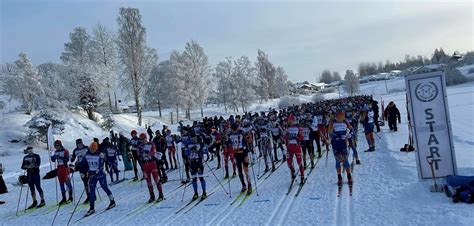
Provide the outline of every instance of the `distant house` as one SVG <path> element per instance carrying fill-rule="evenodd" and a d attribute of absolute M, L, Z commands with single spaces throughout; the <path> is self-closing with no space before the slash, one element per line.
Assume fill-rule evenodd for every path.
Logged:
<path fill-rule="evenodd" d="M 403 72 L 400 70 L 391 70 L 389 73 L 390 77 L 397 77 Z"/>
<path fill-rule="evenodd" d="M 442 64 L 432 64 L 430 65 L 426 65 L 419 67 L 413 71 L 412 72 L 411 74 L 420 74 L 432 72 L 438 71 L 442 70 L 442 69 L 444 65 Z"/>
<path fill-rule="evenodd" d="M 320 91 L 326 87 L 328 85 L 325 83 L 310 83 L 307 81 L 303 81 L 305 82 L 299 82 L 294 84 L 294 88 L 293 93 L 302 94 L 309 94 L 314 93 Z"/>
<path fill-rule="evenodd" d="M 463 67 L 457 67 L 456 69 L 460 71 L 461 73 L 462 74 L 469 79 L 474 79 L 474 64 L 470 64 L 472 65 L 461 66 Z"/>

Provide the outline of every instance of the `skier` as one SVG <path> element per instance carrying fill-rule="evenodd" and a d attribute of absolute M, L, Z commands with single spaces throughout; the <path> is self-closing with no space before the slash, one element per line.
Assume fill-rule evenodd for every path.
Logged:
<path fill-rule="evenodd" d="M 0 194 L 8 193 L 8 191 L 4 180 L 2 174 L 3 176 L 4 168 L 2 164 L 1 162 L 0 165 Z M 5 204 L 5 201 L 1 201 L 0 199 L 0 204 Z"/>
<path fill-rule="evenodd" d="M 26 173 L 28 180 L 28 184 L 31 194 L 33 202 L 27 209 L 38 208 L 45 206 L 44 195 L 43 191 L 41 187 L 41 180 L 39 172 L 40 172 L 41 159 L 39 155 L 33 152 L 33 147 L 30 146 L 26 148 L 27 155 L 24 156 L 21 168 L 26 171 Z M 37 203 L 36 197 L 35 186 L 41 198 L 40 204 Z"/>
<path fill-rule="evenodd" d="M 129 144 L 129 140 L 124 136 L 122 132 L 119 132 L 119 136 L 117 144 L 119 153 L 121 154 L 124 165 L 124 169 L 125 171 L 129 171 L 133 169 L 133 166 L 129 159 L 128 154 L 130 152 L 128 142 Z"/>
<path fill-rule="evenodd" d="M 379 116 L 379 111 L 378 102 L 374 100 L 371 97 L 371 109 L 374 115 L 373 114 L 375 126 L 378 134 L 379 131 L 380 133 Z"/>
<path fill-rule="evenodd" d="M 274 117 L 270 123 L 270 128 L 272 136 L 274 153 L 274 161 L 279 161 L 277 153 L 277 149 L 280 148 L 282 153 L 283 159 L 282 161 L 285 162 L 286 160 L 286 156 L 283 147 L 283 142 L 281 136 L 281 135 L 283 131 L 281 127 Z"/>
<path fill-rule="evenodd" d="M 66 204 L 73 201 L 73 193 L 72 186 L 69 175 L 69 169 L 67 164 L 69 161 L 69 151 L 63 147 L 62 142 L 59 140 L 55 140 L 54 145 L 55 151 L 51 157 L 51 162 L 56 162 L 57 168 L 57 174 L 62 196 L 62 200 L 57 204 L 61 205 Z M 69 198 L 70 199 L 66 200 L 66 191 L 65 184 L 66 184 L 69 194 Z"/>
<path fill-rule="evenodd" d="M 296 177 L 296 173 L 295 169 L 293 165 L 293 157 L 296 156 L 296 160 L 299 168 L 301 180 L 300 182 L 301 186 L 304 182 L 304 168 L 302 164 L 302 152 L 300 144 L 304 140 L 303 128 L 299 127 L 297 119 L 294 118 L 292 113 L 289 118 L 288 123 L 292 125 L 287 129 L 285 136 L 286 140 L 287 152 L 287 164 L 290 170 L 291 174 L 291 180 L 294 181 Z"/>
<path fill-rule="evenodd" d="M 181 131 L 182 138 L 178 141 L 181 142 L 181 154 L 183 161 L 185 171 L 186 175 L 186 180 L 183 180 L 182 183 L 185 184 L 189 182 L 190 182 L 191 178 L 190 179 L 190 174 L 189 170 L 190 164 L 189 160 L 185 154 L 185 150 L 186 151 L 188 147 L 187 146 L 192 143 L 192 140 L 190 136 L 189 129 L 188 127 L 183 127 L 182 126 Z"/>
<path fill-rule="evenodd" d="M 398 123 L 401 123 L 401 118 L 400 113 L 398 109 L 393 101 L 391 101 L 385 110 L 384 109 L 383 116 L 384 120 L 388 121 L 388 124 L 391 131 L 397 131 L 397 120 L 398 118 Z"/>
<path fill-rule="evenodd" d="M 236 176 L 236 163 L 233 148 L 229 139 L 228 131 L 228 127 L 229 126 L 225 125 L 223 127 L 223 131 L 221 136 L 223 148 L 224 162 L 225 170 L 225 174 L 224 179 L 225 179 L 229 178 L 228 161 L 230 160 L 232 164 L 233 172 L 232 177 Z"/>
<path fill-rule="evenodd" d="M 352 130 L 347 133 L 348 144 L 351 149 L 352 149 L 353 153 L 353 157 L 355 160 L 357 165 L 361 164 L 357 150 L 357 141 L 356 137 L 357 135 L 356 130 L 358 121 L 354 118 L 354 112 L 350 110 L 349 110 L 345 112 L 345 117 L 347 122 L 351 125 L 352 129 Z"/>
<path fill-rule="evenodd" d="M 336 165 L 335 163 L 338 179 L 338 185 L 341 186 L 342 184 L 342 172 L 341 161 L 343 164 L 343 168 L 346 170 L 347 178 L 349 185 L 352 185 L 352 181 L 350 164 L 348 160 L 347 143 L 348 143 L 347 136 L 348 130 L 353 130 L 349 123 L 345 119 L 344 112 L 340 111 L 336 113 L 335 120 L 330 120 L 329 125 L 328 132 L 330 137 L 330 141 L 333 149 L 334 159 L 335 157 Z"/>
<path fill-rule="evenodd" d="M 147 129 L 147 133 L 149 137 L 149 141 L 152 141 L 153 139 L 153 132 L 150 125 L 149 125 Z"/>
<path fill-rule="evenodd" d="M 301 144 L 303 155 L 303 163 L 305 170 L 307 166 L 306 157 L 307 153 L 309 153 L 310 159 L 310 164 L 312 169 L 314 166 L 314 146 L 312 141 L 310 138 L 310 136 L 313 131 L 311 126 L 310 125 L 309 121 L 304 120 L 302 121 L 303 137 L 303 141 L 302 139 Z"/>
<path fill-rule="evenodd" d="M 373 131 L 374 133 L 374 113 L 371 108 L 369 103 L 369 107 L 364 110 L 360 116 L 360 121 L 362 122 L 364 127 L 364 131 L 369 148 L 364 152 L 371 152 L 375 151 L 375 141 Z"/>
<path fill-rule="evenodd" d="M 105 153 L 98 151 L 97 143 L 93 142 L 90 146 L 90 148 L 82 159 L 80 163 L 80 168 L 87 169 L 87 173 L 89 178 L 89 183 L 90 199 L 89 201 L 90 207 L 85 216 L 88 216 L 95 213 L 95 204 L 96 192 L 95 194 L 96 189 L 97 181 L 100 185 L 109 198 L 110 202 L 107 208 L 108 209 L 115 207 L 115 203 L 114 198 L 112 193 L 108 187 L 106 177 L 104 170 L 105 158 Z"/>
<path fill-rule="evenodd" d="M 272 171 L 275 171 L 275 161 L 273 161 L 273 157 L 271 143 L 271 137 L 270 132 L 269 132 L 267 127 L 262 126 L 259 129 L 260 140 L 260 144 L 261 152 L 263 156 L 265 164 L 265 172 L 268 172 L 269 170 L 268 162 L 270 161 L 272 166 Z"/>
<path fill-rule="evenodd" d="M 204 171 L 203 160 L 203 155 L 205 154 L 205 150 L 202 143 L 198 139 L 197 135 L 195 133 L 191 133 L 191 142 L 186 146 L 186 150 L 184 151 L 184 155 L 189 159 L 190 165 L 190 171 L 192 179 L 192 183 L 194 191 L 193 200 L 199 199 L 197 180 L 198 176 L 201 184 L 202 192 L 201 199 L 205 199 L 207 197 L 206 190 L 206 184 L 205 180 L 203 176 Z"/>
<path fill-rule="evenodd" d="M 318 123 L 321 116 L 315 114 L 315 115 L 312 116 L 311 121 L 311 125 L 310 140 L 311 144 L 313 144 L 313 151 L 314 149 L 314 143 L 316 143 L 317 150 L 318 154 L 318 158 L 321 158 L 321 153 L 320 134 L 318 130 Z"/>
<path fill-rule="evenodd" d="M 80 173 L 81 180 L 83 181 L 85 191 L 86 195 L 86 199 L 84 202 L 84 204 L 88 203 L 90 199 L 90 194 L 89 187 L 88 183 L 89 179 L 86 168 L 80 166 L 80 163 L 85 155 L 89 150 L 89 147 L 84 145 L 82 139 L 77 139 L 76 142 L 76 147 L 73 151 L 73 154 L 71 158 L 71 163 L 75 164 L 74 165 L 74 170 Z"/>
<path fill-rule="evenodd" d="M 148 188 L 150 196 L 148 203 L 155 201 L 155 197 L 153 189 L 152 177 L 156 185 L 159 192 L 159 196 L 156 201 L 159 202 L 163 200 L 164 198 L 163 194 L 161 181 L 159 179 L 158 171 L 156 163 L 156 159 L 161 159 L 161 153 L 156 151 L 155 145 L 151 142 L 147 142 L 147 137 L 145 133 L 141 133 L 139 137 L 140 142 L 138 146 L 138 152 L 140 160 L 142 163 L 143 174 L 147 183 Z"/>
<path fill-rule="evenodd" d="M 102 152 L 104 152 L 106 156 L 108 168 L 108 173 L 111 179 L 111 182 L 114 182 L 113 175 L 115 172 L 116 176 L 116 181 L 120 180 L 119 179 L 118 161 L 122 161 L 118 155 L 118 150 L 113 146 L 108 137 L 105 137 L 101 146 L 102 150 Z"/>
<path fill-rule="evenodd" d="M 171 169 L 177 169 L 176 153 L 176 149 L 174 137 L 171 133 L 171 130 L 167 129 L 165 138 L 166 140 L 166 145 L 168 152 L 170 161 L 170 165 Z"/>
<path fill-rule="evenodd" d="M 143 172 L 142 164 L 139 160 L 138 155 L 138 149 L 139 139 L 137 136 L 137 132 L 136 130 L 132 130 L 131 133 L 132 138 L 129 140 L 130 150 L 129 154 L 129 158 L 132 159 L 133 167 L 134 172 L 135 176 L 133 179 L 133 181 L 139 180 L 138 179 L 138 166 L 136 165 L 140 165 L 140 167 L 142 170 Z"/>
<path fill-rule="evenodd" d="M 221 167 L 221 155 L 220 157 L 221 149 L 221 136 L 220 132 L 218 132 L 216 128 L 212 127 L 210 135 L 212 140 L 211 142 L 211 146 L 209 147 L 209 151 L 213 153 L 216 157 L 218 162 L 217 169 L 220 169 Z"/>
<path fill-rule="evenodd" d="M 239 176 L 242 186 L 241 193 L 247 192 L 247 194 L 251 194 L 252 190 L 251 180 L 249 176 L 248 165 L 249 167 L 249 160 L 248 153 L 249 151 L 246 146 L 245 137 L 242 130 L 239 130 L 239 127 L 237 123 L 233 123 L 231 126 L 231 130 L 228 136 L 232 147 L 234 151 L 235 158 Z M 248 184 L 247 188 L 244 178 L 244 172 Z"/>
<path fill-rule="evenodd" d="M 157 152 L 161 153 L 162 158 L 160 159 L 156 159 L 158 169 L 159 176 L 162 183 L 166 183 L 168 179 L 166 172 L 169 168 L 168 162 L 166 156 L 166 141 L 164 137 L 161 134 L 159 130 L 155 130 L 155 137 L 153 138 L 153 142 L 155 146 Z"/>

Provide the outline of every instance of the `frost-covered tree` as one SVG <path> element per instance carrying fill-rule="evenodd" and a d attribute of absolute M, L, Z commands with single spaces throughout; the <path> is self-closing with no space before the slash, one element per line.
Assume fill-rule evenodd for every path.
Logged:
<path fill-rule="evenodd" d="M 64 51 L 61 55 L 60 59 L 65 63 L 70 65 L 74 64 L 79 65 L 84 65 L 89 63 L 89 50 L 88 50 L 90 38 L 86 31 L 84 27 L 77 27 L 69 34 L 70 42 L 64 44 Z"/>
<path fill-rule="evenodd" d="M 28 132 L 25 139 L 28 144 L 34 143 L 40 141 L 46 143 L 47 141 L 47 132 L 50 125 L 51 125 L 53 130 L 53 134 L 60 134 L 64 131 L 65 127 L 64 128 L 65 122 L 64 120 L 65 116 L 59 111 L 51 110 L 49 109 L 42 110 L 31 118 L 31 120 L 27 122 L 25 126 L 28 127 Z"/>
<path fill-rule="evenodd" d="M 347 70 L 344 79 L 344 83 L 343 87 L 346 92 L 351 96 L 359 92 L 359 82 L 358 78 L 354 73 L 352 70 Z"/>
<path fill-rule="evenodd" d="M 169 59 L 165 61 L 161 62 L 153 68 L 149 78 L 149 82 L 146 84 L 146 88 L 144 100 L 147 106 L 156 106 L 158 107 L 160 118 L 162 115 L 162 107 L 167 106 L 175 107 L 174 102 L 177 101 L 175 96 L 177 92 L 177 88 L 175 82 L 175 76 L 172 63 Z"/>
<path fill-rule="evenodd" d="M 255 98 L 255 91 L 252 86 L 255 82 L 255 73 L 256 71 L 248 57 L 242 56 L 234 62 L 234 67 L 233 74 L 231 78 L 231 87 L 233 94 L 231 97 L 232 100 L 231 103 L 234 103 L 234 107 L 238 108 L 239 105 L 244 113 L 250 104 Z"/>
<path fill-rule="evenodd" d="M 274 91 L 275 83 L 275 68 L 268 58 L 268 55 L 263 52 L 262 50 L 258 50 L 257 60 L 256 64 L 257 74 L 257 82 L 258 86 L 256 90 L 258 96 L 263 100 L 267 100 L 275 97 Z"/>
<path fill-rule="evenodd" d="M 203 117 L 203 105 L 206 101 L 208 97 L 209 93 L 210 75 L 210 66 L 208 62 L 208 58 L 203 49 L 197 42 L 192 40 L 186 43 L 185 48 L 183 55 L 184 61 L 186 65 L 186 70 L 190 77 L 194 79 L 194 83 L 192 91 L 194 98 L 194 105 L 188 105 L 188 119 L 190 119 L 190 112 L 191 108 L 195 106 L 199 106 L 201 110 L 201 117 Z"/>
<path fill-rule="evenodd" d="M 111 93 L 114 89 L 117 78 L 117 56 L 116 39 L 114 33 L 101 24 L 97 24 L 93 29 L 93 35 L 90 41 L 90 57 L 96 69 L 97 75 L 100 79 L 99 80 L 101 87 L 103 87 L 103 92 L 107 97 L 110 110 L 113 111 Z"/>
<path fill-rule="evenodd" d="M 224 61 L 218 63 L 214 70 L 213 77 L 216 79 L 217 83 L 217 97 L 221 100 L 224 105 L 225 112 L 227 112 L 228 103 L 231 96 L 232 91 L 230 88 L 231 84 L 231 80 L 233 72 L 233 62 L 231 57 L 226 57 Z"/>
<path fill-rule="evenodd" d="M 336 81 L 341 81 L 342 79 L 339 73 L 339 72 L 334 71 L 332 76 L 332 80 L 333 82 Z"/>
<path fill-rule="evenodd" d="M 5 94 L 18 101 L 25 107 L 25 114 L 31 114 L 38 102 L 40 96 L 43 95 L 43 91 L 37 71 L 28 57 L 25 53 L 19 53 L 19 59 L 14 62 L 14 64 L 4 64 L 1 69 L 0 82 L 0 93 Z"/>
<path fill-rule="evenodd" d="M 138 125 L 141 126 L 142 122 L 142 111 L 140 99 L 144 91 L 144 87 L 147 80 L 152 69 L 156 64 L 158 57 L 156 50 L 147 46 L 145 36 L 146 34 L 145 29 L 142 25 L 141 16 L 138 9 L 134 8 L 121 8 L 117 20 L 119 28 L 117 42 L 119 57 L 120 61 L 124 67 L 123 76 L 123 82 L 125 86 L 133 95 L 138 118 Z"/>
<path fill-rule="evenodd" d="M 71 107 L 76 100 L 75 92 L 71 92 L 74 88 L 69 75 L 67 67 L 62 64 L 50 63 L 44 63 L 37 66 L 38 74 L 44 91 L 44 95 L 41 99 L 40 105 L 42 109 L 47 109 L 52 108 L 59 109 Z"/>
<path fill-rule="evenodd" d="M 322 73 L 319 81 L 323 83 L 324 83 L 328 84 L 332 82 L 333 80 L 331 73 L 329 70 L 324 70 Z"/>
<path fill-rule="evenodd" d="M 275 92 L 276 97 L 281 97 L 287 94 L 290 89 L 291 84 L 292 83 L 288 81 L 288 76 L 285 71 L 282 67 L 278 66 L 276 70 L 275 81 L 274 94 Z"/>

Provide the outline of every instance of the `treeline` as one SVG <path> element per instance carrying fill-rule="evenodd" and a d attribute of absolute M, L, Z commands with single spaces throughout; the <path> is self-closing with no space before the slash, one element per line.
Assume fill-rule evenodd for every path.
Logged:
<path fill-rule="evenodd" d="M 210 101 L 224 104 L 226 109 L 245 110 L 252 101 L 279 97 L 287 93 L 291 84 L 283 68 L 272 64 L 268 55 L 259 49 L 254 63 L 246 55 L 234 60 L 230 57 L 226 58 L 215 67 L 209 65 L 208 58 L 203 49 L 198 43 L 192 40 L 186 43 L 182 51 L 173 51 L 169 59 L 165 59 L 158 63 L 158 54 L 155 48 L 149 46 L 146 39 L 146 30 L 142 24 L 142 16 L 137 8 L 120 8 L 117 20 L 119 30 L 113 31 L 100 24 L 94 26 L 91 33 L 81 26 L 73 29 L 60 57 L 61 63 L 46 62 L 35 66 L 25 53 L 20 53 L 19 59 L 14 62 L 2 64 L 0 71 L 0 94 L 7 95 L 23 104 L 28 114 L 36 110 L 51 109 L 55 110 L 68 109 L 79 107 L 85 111 L 90 119 L 94 119 L 94 114 L 100 105 L 107 105 L 111 112 L 117 110 L 117 103 L 112 100 L 116 89 L 122 89 L 133 99 L 140 125 L 141 125 L 143 107 L 158 107 L 161 116 L 162 107 L 173 108 L 179 114 L 181 109 L 189 119 L 191 110 L 201 108 Z"/>

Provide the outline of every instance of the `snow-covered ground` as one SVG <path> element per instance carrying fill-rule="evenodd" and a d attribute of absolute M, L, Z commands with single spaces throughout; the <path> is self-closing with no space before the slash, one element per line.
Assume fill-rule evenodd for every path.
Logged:
<path fill-rule="evenodd" d="M 208 198 L 194 208 L 175 213 L 179 208 L 188 203 L 192 196 L 192 187 L 175 189 L 179 186 L 180 170 L 169 171 L 170 182 L 164 184 L 166 201 L 145 208 L 144 204 L 148 198 L 145 183 L 126 181 L 111 187 L 117 202 L 117 207 L 109 211 L 94 215 L 76 222 L 88 208 L 81 205 L 72 219 L 72 224 L 91 225 L 165 224 L 170 225 L 359 225 L 415 224 L 430 225 L 474 225 L 474 217 L 471 204 L 454 204 L 442 193 L 429 193 L 430 181 L 418 181 L 416 168 L 415 153 L 406 153 L 398 151 L 407 141 L 407 132 L 404 84 L 403 77 L 394 80 L 376 82 L 361 85 L 361 91 L 385 102 L 394 101 L 402 113 L 402 121 L 397 132 L 389 132 L 387 125 L 376 138 L 378 151 L 369 153 L 363 152 L 367 147 L 363 134 L 359 132 L 359 148 L 362 165 L 355 165 L 354 178 L 354 192 L 352 198 L 348 194 L 348 188 L 344 187 L 342 196 L 337 198 L 336 175 L 333 156 L 329 155 L 326 161 L 326 154 L 320 159 L 299 196 L 294 198 L 295 188 L 290 195 L 285 195 L 290 181 L 290 173 L 286 164 L 281 166 L 269 178 L 264 177 L 256 182 L 258 192 L 253 193 L 245 202 L 237 201 L 234 205 L 229 205 L 237 197 L 240 187 L 237 177 L 229 182 L 222 181 L 224 188 L 232 193 L 226 194 L 206 165 Z M 9 156 L 0 156 L 0 162 L 6 165 L 5 179 L 8 185 L 9 193 L 0 195 L 0 199 L 8 202 L 0 208 L 0 225 L 40 225 L 51 224 L 56 209 L 53 205 L 56 199 L 55 180 L 42 180 L 42 185 L 45 191 L 47 206 L 42 209 L 16 217 L 15 213 L 20 187 L 14 185 L 18 174 L 22 156 L 20 152 L 25 146 L 20 143 L 9 143 L 8 140 L 21 138 L 26 129 L 23 125 L 30 118 L 23 114 L 15 112 L 5 114 L 0 127 L 0 150 L 9 152 Z M 448 99 L 455 143 L 457 165 L 461 175 L 474 175 L 474 119 L 474 82 L 448 88 Z M 89 121 L 77 114 L 71 114 L 66 127 L 66 133 L 61 136 L 70 150 L 74 140 L 79 137 L 89 141 L 94 137 L 103 138 L 109 131 L 103 131 L 94 123 Z M 113 129 L 127 133 L 132 129 L 136 129 L 136 118 L 133 114 L 113 115 L 118 125 Z M 154 130 L 169 122 L 169 110 L 160 119 L 157 112 L 144 112 L 144 124 L 150 124 Z M 66 205 L 59 210 L 55 225 L 66 225 L 73 209 L 73 205 Z M 279 100 L 274 100 L 267 103 L 252 105 L 250 111 L 260 111 L 276 107 Z M 44 144 L 36 147 L 43 158 L 42 176 L 49 170 Z M 251 168 L 250 175 L 257 177 L 263 173 L 264 164 L 261 160 Z M 226 115 L 222 108 L 205 108 L 205 116 Z M 81 179 L 74 175 L 76 200 L 83 189 Z M 96 208 L 99 212 L 108 205 L 104 192 L 99 188 L 103 201 L 99 200 Z M 215 174 L 220 181 L 223 177 L 223 170 L 215 170 Z M 24 209 L 25 188 L 19 210 Z M 127 171 L 124 177 L 131 178 L 133 173 Z M 215 167 L 217 161 L 209 162 L 209 167 Z M 200 117 L 198 111 L 191 116 Z M 176 131 L 176 125 L 172 125 L 172 130 Z M 138 132 L 145 131 L 141 127 Z"/>

